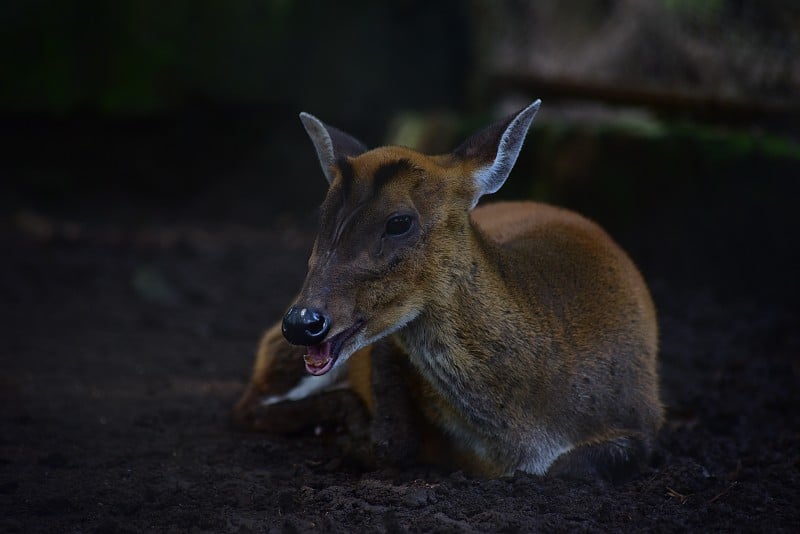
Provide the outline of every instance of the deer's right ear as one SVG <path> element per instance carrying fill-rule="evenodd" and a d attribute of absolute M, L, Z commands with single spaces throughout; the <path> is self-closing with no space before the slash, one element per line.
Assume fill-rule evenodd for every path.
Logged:
<path fill-rule="evenodd" d="M 300 118 L 304 127 L 315 147 L 322 170 L 330 185 L 335 177 L 334 166 L 338 158 L 342 157 L 359 155 L 367 150 L 365 145 L 345 132 L 325 124 L 313 115 L 302 112 Z"/>
<path fill-rule="evenodd" d="M 528 106 L 472 135 L 452 153 L 457 159 L 471 162 L 475 169 L 472 177 L 474 188 L 472 207 L 476 205 L 481 196 L 498 191 L 509 175 L 518 157 L 528 130 L 541 104 L 539 99 Z"/>

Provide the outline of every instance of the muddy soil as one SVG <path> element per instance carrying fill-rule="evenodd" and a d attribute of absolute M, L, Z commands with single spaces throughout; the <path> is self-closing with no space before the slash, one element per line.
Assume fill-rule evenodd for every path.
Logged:
<path fill-rule="evenodd" d="M 298 211 L 280 216 L 281 195 L 275 191 L 261 220 L 237 217 L 237 206 L 254 202 L 249 191 L 227 192 L 228 211 L 211 215 L 204 208 L 219 198 L 219 188 L 183 213 L 121 195 L 52 208 L 23 202 L 7 207 L 0 235 L 0 327 L 2 334 L 0 389 L 0 532 L 359 532 L 614 531 L 618 530 L 701 531 L 794 531 L 800 523 L 800 319 L 798 311 L 796 202 L 799 197 L 796 176 L 779 176 L 752 196 L 746 187 L 711 207 L 704 199 L 680 208 L 653 206 L 652 216 L 635 226 L 612 230 L 640 265 L 651 286 L 660 313 L 662 391 L 668 415 L 651 467 L 634 481 L 618 486 L 553 480 L 520 473 L 497 480 L 481 480 L 428 467 L 366 469 L 340 453 L 346 437 L 331 429 L 286 438 L 241 432 L 231 427 L 228 412 L 246 384 L 258 336 L 282 312 L 301 280 L 313 230 Z"/>

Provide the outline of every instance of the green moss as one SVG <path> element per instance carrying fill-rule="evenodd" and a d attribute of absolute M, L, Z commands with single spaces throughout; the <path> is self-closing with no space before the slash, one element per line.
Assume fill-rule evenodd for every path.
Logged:
<path fill-rule="evenodd" d="M 696 19 L 706 22 L 710 22 L 718 19 L 721 15 L 725 7 L 725 0 L 662 0 L 665 7 L 669 10 L 675 12 L 680 15 L 689 15 Z"/>

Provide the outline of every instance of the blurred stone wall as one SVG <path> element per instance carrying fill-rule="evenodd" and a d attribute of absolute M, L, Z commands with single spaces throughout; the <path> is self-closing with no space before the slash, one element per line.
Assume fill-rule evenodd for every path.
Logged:
<path fill-rule="evenodd" d="M 571 1 L 475 0 L 473 11 L 474 29 L 480 44 L 479 68 L 485 79 L 494 75 L 528 75 L 538 80 L 557 80 L 594 85 L 676 91 L 683 93 L 698 92 L 722 98 L 738 100 L 753 98 L 778 101 L 797 100 L 800 93 L 800 3 L 795 0 L 575 0 Z"/>

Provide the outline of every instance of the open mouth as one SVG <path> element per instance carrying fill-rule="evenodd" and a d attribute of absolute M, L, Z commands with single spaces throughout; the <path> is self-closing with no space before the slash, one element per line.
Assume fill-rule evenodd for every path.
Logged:
<path fill-rule="evenodd" d="M 325 374 L 333 368 L 341 352 L 342 348 L 347 341 L 355 335 L 357 331 L 361 328 L 363 321 L 357 321 L 353 326 L 332 337 L 320 344 L 307 347 L 307 353 L 304 357 L 306 371 L 311 374 L 317 376 Z"/>

